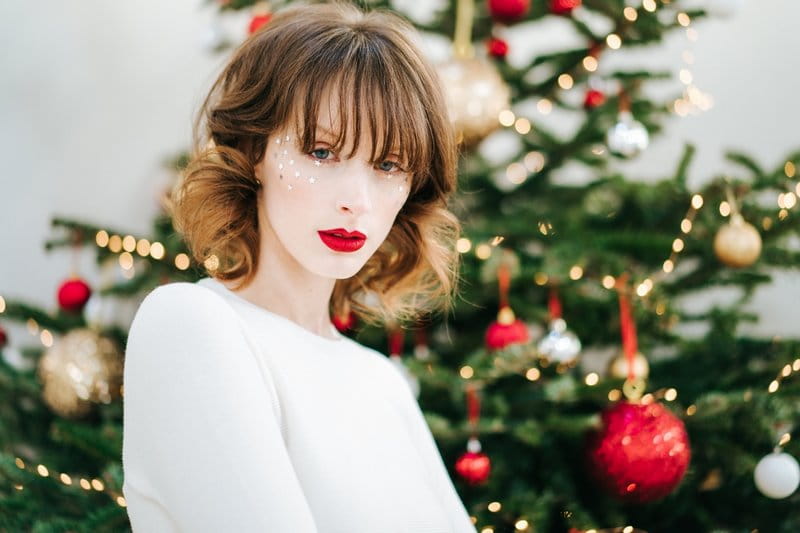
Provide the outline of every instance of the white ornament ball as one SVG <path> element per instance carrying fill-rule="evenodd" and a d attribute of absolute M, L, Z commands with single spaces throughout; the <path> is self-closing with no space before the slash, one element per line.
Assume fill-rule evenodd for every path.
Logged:
<path fill-rule="evenodd" d="M 409 386 L 409 387 L 415 398 L 419 398 L 420 388 L 419 380 L 408 370 L 403 361 L 401 356 L 397 355 L 391 355 L 390 360 L 395 366 L 396 368 L 405 379 Z"/>
<path fill-rule="evenodd" d="M 766 496 L 775 499 L 785 498 L 794 493 L 800 483 L 800 466 L 795 458 L 784 452 L 773 452 L 760 460 L 754 471 L 754 481 L 757 488 Z"/>
<path fill-rule="evenodd" d="M 721 261 L 730 267 L 739 268 L 750 266 L 759 258 L 762 248 L 762 239 L 757 229 L 751 224 L 745 221 L 738 212 L 731 216 L 731 221 L 721 227 L 714 239 L 714 252 Z"/>
<path fill-rule="evenodd" d="M 647 130 L 642 123 L 634 119 L 633 115 L 628 111 L 622 111 L 619 115 L 617 123 L 608 130 L 606 138 L 609 149 L 613 152 L 626 157 L 631 157 L 636 155 L 648 147 L 649 141 L 649 135 Z"/>
<path fill-rule="evenodd" d="M 562 363 L 569 363 L 575 360 L 580 352 L 581 348 L 581 344 L 578 338 L 572 331 L 568 330 L 565 322 L 562 318 L 558 318 L 551 321 L 548 332 L 539 342 L 537 346 L 539 353 L 550 360 Z"/>

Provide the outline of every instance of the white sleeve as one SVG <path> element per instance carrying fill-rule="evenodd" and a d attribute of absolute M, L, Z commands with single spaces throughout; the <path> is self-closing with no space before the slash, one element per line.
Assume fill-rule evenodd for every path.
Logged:
<path fill-rule="evenodd" d="M 411 434 L 425 463 L 426 470 L 430 473 L 440 499 L 445 507 L 453 528 L 453 533 L 475 533 L 476 529 L 458 494 L 447 470 L 432 434 L 417 401 L 407 383 L 401 383 L 402 392 L 401 401 L 408 421 Z M 399 376 L 400 381 L 405 379 Z"/>
<path fill-rule="evenodd" d="M 124 372 L 123 423 L 123 491 L 133 532 L 239 532 L 314 533 L 317 528 L 281 435 L 279 406 L 271 377 L 259 366 L 233 309 L 213 291 L 190 283 L 181 282 L 160 286 L 148 294 L 137 311 L 128 334 Z"/>

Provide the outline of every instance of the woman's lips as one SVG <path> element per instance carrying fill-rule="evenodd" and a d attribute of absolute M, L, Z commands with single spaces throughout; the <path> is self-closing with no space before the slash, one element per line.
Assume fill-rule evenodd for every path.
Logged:
<path fill-rule="evenodd" d="M 317 231 L 323 243 L 333 250 L 339 252 L 355 252 L 365 244 L 366 236 L 357 231 L 351 232 L 341 229 L 331 230 Z"/>

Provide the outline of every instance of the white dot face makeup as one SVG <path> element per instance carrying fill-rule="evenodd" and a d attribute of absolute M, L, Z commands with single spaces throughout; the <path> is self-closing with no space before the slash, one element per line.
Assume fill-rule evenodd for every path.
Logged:
<path fill-rule="evenodd" d="M 257 167 L 257 173 L 263 184 L 258 214 L 263 227 L 267 227 L 265 250 L 284 249 L 290 258 L 307 270 L 318 275 L 338 279 L 350 278 L 357 273 L 385 240 L 408 197 L 411 175 L 402 170 L 399 157 L 393 156 L 382 162 L 372 164 L 368 161 L 371 150 L 370 138 L 361 138 L 358 151 L 348 159 L 333 151 L 334 140 L 323 130 L 332 130 L 338 122 L 329 113 L 335 106 L 320 105 L 319 130 L 311 153 L 304 153 L 299 145 L 299 138 L 293 130 L 287 129 L 271 136 L 263 158 Z M 339 239 L 354 239 L 364 241 L 358 245 L 347 242 L 331 244 L 331 232 Z"/>

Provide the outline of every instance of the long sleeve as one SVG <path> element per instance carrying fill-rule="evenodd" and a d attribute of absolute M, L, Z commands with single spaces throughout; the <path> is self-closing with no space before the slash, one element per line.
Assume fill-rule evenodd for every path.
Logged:
<path fill-rule="evenodd" d="M 124 492 L 133 532 L 216 532 L 220 531 L 294 533 L 317 532 L 315 523 L 282 438 L 279 407 L 271 376 L 261 367 L 234 311 L 216 293 L 189 283 L 173 283 L 156 288 L 143 301 L 134 318 L 128 336 L 124 374 L 123 433 Z"/>
<path fill-rule="evenodd" d="M 475 533 L 476 529 L 469 516 L 453 484 L 431 432 L 422 412 L 407 383 L 402 383 L 403 392 L 401 401 L 408 421 L 411 433 L 425 464 L 426 469 L 431 475 L 440 499 L 445 507 L 453 528 L 453 533 Z"/>

